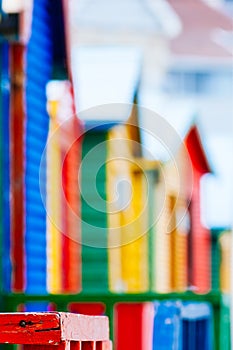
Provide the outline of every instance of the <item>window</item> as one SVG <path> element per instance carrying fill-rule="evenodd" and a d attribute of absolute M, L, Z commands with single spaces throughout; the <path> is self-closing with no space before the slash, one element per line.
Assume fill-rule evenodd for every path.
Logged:
<path fill-rule="evenodd" d="M 228 96 L 232 95 L 233 77 L 232 72 L 225 70 L 194 71 L 190 70 L 170 70 L 167 74 L 162 85 L 163 91 L 170 94 L 187 95 L 209 95 Z"/>

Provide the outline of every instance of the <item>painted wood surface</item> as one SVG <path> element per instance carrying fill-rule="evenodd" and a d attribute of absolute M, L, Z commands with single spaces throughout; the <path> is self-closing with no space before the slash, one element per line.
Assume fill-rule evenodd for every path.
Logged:
<path fill-rule="evenodd" d="M 152 350 L 153 318 L 153 304 L 147 303 L 118 303 L 115 307 L 115 327 L 116 337 L 115 346 L 116 350 L 127 350 L 131 349 L 138 350 Z"/>
<path fill-rule="evenodd" d="M 136 171 L 133 170 L 131 174 L 132 188 L 132 200 L 131 204 L 132 208 L 132 216 L 129 216 L 125 213 L 123 213 L 123 225 L 125 226 L 122 231 L 122 246 L 121 250 L 122 254 L 122 278 L 126 287 L 127 292 L 147 292 L 149 287 L 148 258 L 148 247 L 147 224 L 147 212 L 145 209 L 145 205 L 147 202 L 147 192 L 146 179 L 142 169 Z"/>
<path fill-rule="evenodd" d="M 148 183 L 146 174 L 141 163 L 134 156 L 134 148 L 139 148 L 141 143 L 137 142 L 137 147 L 134 147 L 134 138 L 135 128 L 128 128 L 128 124 L 115 127 L 109 132 L 107 173 L 108 195 L 108 207 L 109 235 L 108 240 L 110 247 L 108 252 L 109 266 L 109 277 L 110 289 L 116 292 L 142 292 L 147 291 L 149 287 L 148 248 L 148 237 L 147 233 L 148 225 Z M 134 132 L 131 136 L 130 132 L 132 129 Z"/>
<path fill-rule="evenodd" d="M 12 290 L 18 292 L 23 292 L 25 285 L 25 275 L 24 271 L 25 263 L 25 244 L 24 240 L 25 228 L 25 177 L 25 125 L 24 86 L 25 76 L 24 71 L 25 49 L 23 45 L 15 43 L 10 46 L 10 75 L 11 79 L 10 100 L 10 136 L 11 142 L 10 146 L 11 162 L 11 183 L 10 187 L 11 195 L 11 246 L 12 268 Z"/>
<path fill-rule="evenodd" d="M 0 44 L 0 77 L 1 81 L 0 92 L 0 164 L 0 192 L 2 196 L 1 198 L 0 211 L 0 240 L 2 249 L 1 258 L 0 271 L 2 278 L 0 282 L 0 288 L 8 292 L 11 290 L 11 283 L 12 261 L 10 255 L 10 204 L 10 132 L 9 128 L 10 108 L 10 87 L 9 64 L 9 45 L 6 41 Z"/>
<path fill-rule="evenodd" d="M 191 193 L 190 184 L 193 184 L 189 181 L 192 177 L 189 172 L 191 164 L 186 150 L 182 146 L 174 158 L 163 164 L 160 169 L 158 186 L 155 192 L 155 203 L 156 217 L 154 229 L 154 252 L 153 264 L 154 270 L 153 274 L 154 278 L 153 289 L 159 292 L 184 291 L 187 287 L 188 282 L 187 273 L 187 237 L 189 232 L 187 209 Z"/>
<path fill-rule="evenodd" d="M 180 198 L 175 200 L 177 202 L 172 204 L 174 213 L 174 228 L 171 233 L 171 267 L 172 271 L 171 276 L 171 289 L 180 292 L 187 290 L 188 282 L 188 245 L 189 223 L 189 214 L 187 210 L 187 205 L 186 201 Z"/>
<path fill-rule="evenodd" d="M 191 217 L 191 224 L 190 235 L 191 245 L 190 243 L 191 251 L 192 260 L 191 267 L 191 285 L 194 286 L 195 290 L 200 293 L 205 293 L 209 291 L 211 286 L 211 245 L 210 247 L 211 241 L 209 229 L 202 224 L 201 217 L 200 188 L 200 184 L 201 174 L 195 170 L 194 173 L 194 185 L 191 203 L 190 213 Z"/>
<path fill-rule="evenodd" d="M 47 157 L 46 161 L 47 165 L 47 194 L 46 199 L 47 217 L 46 226 L 47 230 L 46 234 L 47 240 L 47 287 L 49 292 L 54 293 L 62 293 L 62 269 L 61 271 L 62 240 L 61 223 L 62 225 L 61 204 L 61 173 L 62 165 L 61 161 L 60 138 L 59 124 L 57 118 L 58 101 L 49 101 L 49 105 L 50 123 L 48 140 L 47 145 Z"/>
<path fill-rule="evenodd" d="M 231 231 L 226 231 L 220 236 L 219 241 L 221 249 L 221 253 L 220 274 L 220 288 L 223 293 L 230 294 L 231 290 L 231 257 L 232 245 L 231 240 L 232 242 L 232 236 Z"/>
<path fill-rule="evenodd" d="M 0 313 L 0 343 L 23 344 L 38 344 L 53 345 L 64 344 L 64 342 L 77 341 L 87 342 L 108 341 L 109 339 L 109 331 L 108 318 L 104 316 L 89 316 L 67 313 L 57 313 L 54 312 L 50 313 Z"/>
<path fill-rule="evenodd" d="M 80 291 L 81 287 L 81 228 L 80 205 L 79 170 L 81 158 L 82 127 L 75 113 L 74 98 L 72 90 L 72 85 L 67 81 L 58 82 L 64 85 L 64 93 L 60 102 L 59 115 L 66 118 L 64 122 L 60 123 L 61 135 L 61 150 L 62 166 L 61 170 L 62 180 L 61 178 L 62 185 L 61 192 L 62 210 L 61 214 L 62 218 L 62 288 L 63 292 L 70 292 L 72 293 Z"/>
<path fill-rule="evenodd" d="M 47 281 L 48 288 L 51 293 L 72 292 L 78 292 L 81 287 L 81 254 L 80 201 L 79 170 L 81 154 L 81 126 L 75 114 L 74 104 L 71 83 L 64 80 L 62 81 L 51 81 L 47 86 L 48 109 L 50 117 L 50 127 L 47 145 L 47 197 L 46 206 L 48 215 L 47 218 L 47 256 L 48 260 L 47 271 L 48 272 Z"/>
<path fill-rule="evenodd" d="M 106 292 L 108 289 L 108 276 L 107 245 L 108 229 L 106 196 L 107 198 L 106 167 L 107 141 L 107 130 L 90 130 L 85 133 L 82 146 L 82 161 L 80 173 L 81 177 L 81 192 L 82 242 L 82 288 L 83 292 L 95 292 L 93 293 Z"/>
<path fill-rule="evenodd" d="M 130 167 L 130 163 L 131 155 L 127 146 L 128 136 L 124 126 L 118 126 L 109 131 L 108 136 L 108 159 L 107 166 L 108 210 L 108 223 L 109 227 L 108 242 L 109 247 L 108 254 L 108 260 L 109 266 L 108 270 L 109 274 L 109 282 L 110 290 L 116 292 L 127 291 L 126 282 L 123 278 L 122 273 L 123 267 L 122 262 L 122 240 L 124 240 L 124 234 L 123 234 L 125 223 L 125 217 L 132 217 L 132 208 L 128 203 L 132 186 Z"/>
<path fill-rule="evenodd" d="M 26 248 L 26 291 L 29 293 L 47 293 L 46 284 L 46 211 L 45 206 L 42 200 L 41 189 L 46 189 L 46 164 L 41 164 L 41 159 L 46 143 L 48 134 L 49 120 L 48 114 L 46 108 L 46 84 L 51 79 L 53 60 L 51 27 L 50 18 L 52 3 L 47 0 L 33 1 L 33 9 L 30 38 L 27 46 L 26 57 L 26 90 L 25 94 L 27 118 L 25 143 L 26 145 L 25 184 L 26 188 L 25 192 L 26 202 L 26 230 L 25 234 Z"/>
<path fill-rule="evenodd" d="M 170 212 L 169 199 L 167 195 L 165 195 L 165 189 L 164 182 L 160 181 L 157 186 L 156 196 L 155 200 L 156 202 L 155 206 L 156 218 L 158 218 L 154 227 L 154 242 L 153 273 L 153 282 L 152 287 L 154 291 L 161 292 L 171 292 L 171 242 L 170 235 L 168 229 L 169 222 L 171 218 Z"/>
<path fill-rule="evenodd" d="M 0 342 L 3 343 L 7 342 L 13 344 L 50 344 L 59 343 L 61 339 L 60 318 L 59 314 L 55 314 L 31 313 L 12 313 L 10 314 L 6 313 L 4 314 L 0 314 Z"/>
<path fill-rule="evenodd" d="M 206 157 L 197 128 L 194 125 L 190 130 L 185 139 L 185 143 L 191 160 L 193 173 L 193 181 L 190 211 L 191 224 L 190 229 L 190 234 L 189 238 L 190 242 L 190 248 L 189 255 L 191 255 L 190 278 L 190 284 L 198 293 L 205 293 L 209 291 L 211 286 L 211 241 L 209 229 L 203 225 L 201 215 L 201 191 L 200 182 L 203 175 L 211 172 L 211 170 Z"/>

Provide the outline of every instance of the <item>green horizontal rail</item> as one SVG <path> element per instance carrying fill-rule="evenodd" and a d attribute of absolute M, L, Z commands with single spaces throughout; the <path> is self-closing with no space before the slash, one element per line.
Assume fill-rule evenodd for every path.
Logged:
<path fill-rule="evenodd" d="M 218 304 L 221 299 L 221 293 L 217 292 L 213 292 L 205 294 L 197 294 L 192 292 L 178 293 L 151 293 L 142 293 L 138 294 L 134 293 L 130 294 L 118 294 L 112 293 L 98 294 L 100 293 L 92 294 L 85 293 L 73 294 L 53 294 L 39 295 L 20 293 L 2 294 L 0 298 L 1 298 L 5 305 L 9 303 L 13 303 L 17 304 L 35 301 L 44 301 L 57 303 L 84 302 L 95 302 L 102 301 L 107 303 L 109 302 L 113 303 L 120 302 L 143 302 L 156 300 L 175 299 L 197 301 L 208 301 L 214 304 Z"/>
<path fill-rule="evenodd" d="M 220 336 L 219 331 L 220 317 L 220 313 L 222 296 L 220 292 L 211 292 L 207 294 L 197 294 L 192 292 L 178 293 L 168 293 L 164 294 L 149 292 L 151 293 L 137 294 L 114 294 L 116 293 L 92 294 L 83 293 L 75 294 L 57 294 L 35 295 L 21 293 L 3 294 L 0 295 L 0 311 L 9 312 L 17 311 L 17 306 L 20 304 L 25 304 L 29 302 L 42 302 L 55 303 L 58 311 L 68 311 L 68 305 L 73 302 L 102 302 L 106 308 L 105 312 L 110 321 L 110 335 L 111 339 L 114 339 L 114 305 L 118 303 L 139 302 L 146 302 L 150 301 L 172 299 L 174 300 L 189 301 L 208 302 L 212 304 L 214 315 L 214 336 L 215 350 L 220 350 L 219 346 Z"/>

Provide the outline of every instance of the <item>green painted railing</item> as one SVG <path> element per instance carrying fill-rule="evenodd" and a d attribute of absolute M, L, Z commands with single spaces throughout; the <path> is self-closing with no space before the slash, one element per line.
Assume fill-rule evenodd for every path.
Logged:
<path fill-rule="evenodd" d="M 42 302 L 55 303 L 57 311 L 68 311 L 69 304 L 73 302 L 100 302 L 105 304 L 105 314 L 110 318 L 110 333 L 111 339 L 114 339 L 114 305 L 118 303 L 135 302 L 145 302 L 157 300 L 167 300 L 165 299 L 173 300 L 192 301 L 207 302 L 211 303 L 213 307 L 214 319 L 214 338 L 215 350 L 222 350 L 220 347 L 220 341 L 221 337 L 220 333 L 222 298 L 221 292 L 213 292 L 206 294 L 196 294 L 192 292 L 160 294 L 150 292 L 152 293 L 136 294 L 114 294 L 110 293 L 102 294 L 86 294 L 88 293 L 54 295 L 50 294 L 46 295 L 11 294 L 2 294 L 0 298 L 0 311 L 9 312 L 17 310 L 18 305 L 30 302 Z"/>

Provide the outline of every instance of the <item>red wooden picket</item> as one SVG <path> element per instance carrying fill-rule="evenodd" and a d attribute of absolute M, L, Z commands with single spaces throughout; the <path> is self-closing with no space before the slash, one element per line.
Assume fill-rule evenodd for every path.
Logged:
<path fill-rule="evenodd" d="M 25 79 L 24 68 L 25 49 L 24 45 L 18 43 L 10 44 L 10 73 L 11 79 L 10 102 L 10 172 L 11 214 L 11 248 L 12 270 L 11 287 L 14 292 L 23 292 L 25 285 L 24 275 L 25 257 L 25 252 L 24 233 L 25 229 L 24 216 L 25 207 L 24 198 L 24 172 L 25 168 L 24 151 L 25 153 L 24 146 L 25 112 L 24 99 L 25 101 L 24 90 Z"/>
<path fill-rule="evenodd" d="M 111 343 L 109 339 L 109 329 L 108 318 L 104 316 L 90 316 L 68 313 L 56 312 L 32 313 L 0 313 L 0 343 L 24 344 L 24 350 L 53 350 L 55 345 L 58 350 L 112 350 Z"/>

